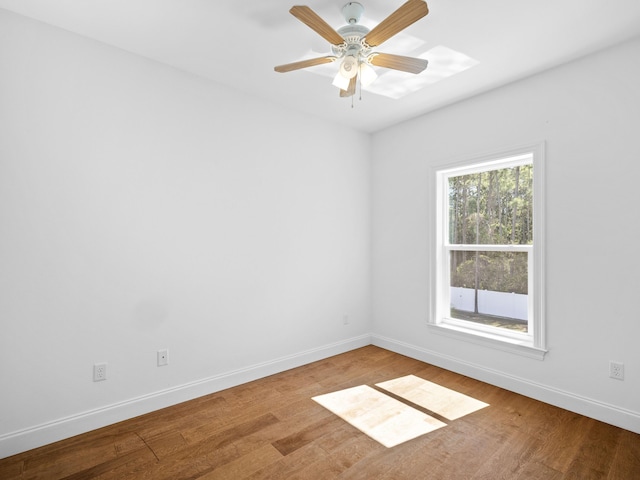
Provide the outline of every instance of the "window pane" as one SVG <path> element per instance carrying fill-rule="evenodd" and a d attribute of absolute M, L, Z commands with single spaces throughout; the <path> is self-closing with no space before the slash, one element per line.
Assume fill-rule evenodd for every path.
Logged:
<path fill-rule="evenodd" d="M 528 252 L 463 251 L 450 251 L 450 281 L 451 317 L 527 333 L 528 327 Z"/>
<path fill-rule="evenodd" d="M 533 165 L 522 165 L 506 168 L 449 177 L 448 181 L 449 199 L 449 243 L 454 244 L 518 244 L 525 245 L 533 243 Z"/>

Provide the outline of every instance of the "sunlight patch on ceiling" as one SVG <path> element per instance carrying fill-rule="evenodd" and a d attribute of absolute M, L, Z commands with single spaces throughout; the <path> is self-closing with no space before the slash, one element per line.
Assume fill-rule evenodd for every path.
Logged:
<path fill-rule="evenodd" d="M 392 98 L 398 99 L 418 90 L 464 71 L 478 64 L 479 62 L 461 53 L 443 46 L 437 46 L 422 54 L 417 57 L 425 59 L 429 62 L 427 69 L 420 74 L 415 75 L 387 69 L 382 72 L 378 71 L 379 76 L 377 80 L 363 90 Z"/>
<path fill-rule="evenodd" d="M 374 67 L 378 76 L 377 80 L 368 86 L 361 88 L 365 91 L 395 99 L 400 98 L 466 70 L 480 63 L 462 53 L 443 46 L 437 46 L 425 52 L 414 56 L 428 60 L 429 64 L 425 71 L 416 75 L 404 72 L 378 67 Z M 397 40 L 403 44 L 394 46 L 393 50 L 385 48 L 385 53 L 400 51 L 411 51 L 419 48 L 424 42 L 414 37 L 404 36 Z M 335 62 L 306 69 L 307 72 L 325 76 L 333 79 L 336 74 L 338 66 Z M 323 53 L 310 51 L 302 58 L 312 58 L 324 55 Z"/>

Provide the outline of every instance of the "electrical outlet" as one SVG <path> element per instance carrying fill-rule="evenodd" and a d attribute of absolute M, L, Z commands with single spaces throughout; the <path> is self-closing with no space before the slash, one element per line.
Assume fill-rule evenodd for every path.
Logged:
<path fill-rule="evenodd" d="M 343 325 L 349 325 L 350 322 L 349 317 L 348 315 L 344 315 L 343 318 Z"/>
<path fill-rule="evenodd" d="M 168 360 L 168 350 L 159 350 L 157 353 L 157 366 L 163 366 L 168 365 L 169 361 Z"/>
<path fill-rule="evenodd" d="M 622 380 L 624 379 L 624 364 L 621 362 L 610 361 L 609 369 L 609 373 L 610 377 L 615 379 Z"/>
<path fill-rule="evenodd" d="M 101 363 L 97 364 L 94 364 L 93 371 L 93 380 L 94 382 L 106 380 L 107 378 L 107 363 Z"/>

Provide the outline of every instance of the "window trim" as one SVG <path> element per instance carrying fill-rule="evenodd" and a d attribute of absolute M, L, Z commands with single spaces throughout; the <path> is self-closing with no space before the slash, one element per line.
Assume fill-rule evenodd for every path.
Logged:
<path fill-rule="evenodd" d="M 431 228 L 428 245 L 430 262 L 429 310 L 427 324 L 431 332 L 489 347 L 542 360 L 546 354 L 545 309 L 545 199 L 545 143 L 541 142 L 481 155 L 470 156 L 432 166 L 430 174 L 429 221 Z M 444 198 L 442 194 L 442 178 L 445 172 L 454 172 L 461 175 L 470 172 L 486 171 L 521 164 L 524 156 L 532 156 L 534 181 L 533 192 L 533 207 L 534 245 L 530 250 L 533 260 L 529 266 L 530 283 L 533 293 L 530 300 L 533 317 L 529 321 L 532 331 L 531 335 L 503 333 L 496 328 L 469 327 L 468 322 L 443 321 L 443 287 L 441 279 L 445 278 L 443 232 L 447 232 Z M 494 248 L 486 245 L 464 245 L 468 247 Z M 522 246 L 513 246 L 518 249 Z"/>

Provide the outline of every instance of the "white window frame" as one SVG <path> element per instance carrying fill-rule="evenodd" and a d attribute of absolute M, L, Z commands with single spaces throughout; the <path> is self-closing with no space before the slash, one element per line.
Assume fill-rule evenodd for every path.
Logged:
<path fill-rule="evenodd" d="M 432 332 L 490 347 L 542 360 L 546 352 L 546 345 L 544 305 L 544 250 L 545 172 L 544 142 L 489 154 L 471 157 L 432 167 L 431 173 L 430 218 L 431 233 L 429 245 L 431 263 L 430 274 L 430 304 L 428 326 Z M 533 245 L 449 245 L 448 226 L 448 177 L 450 177 L 533 163 Z M 450 313 L 450 278 L 449 253 L 453 250 L 464 250 L 528 252 L 528 333 L 523 333 L 451 318 Z"/>

